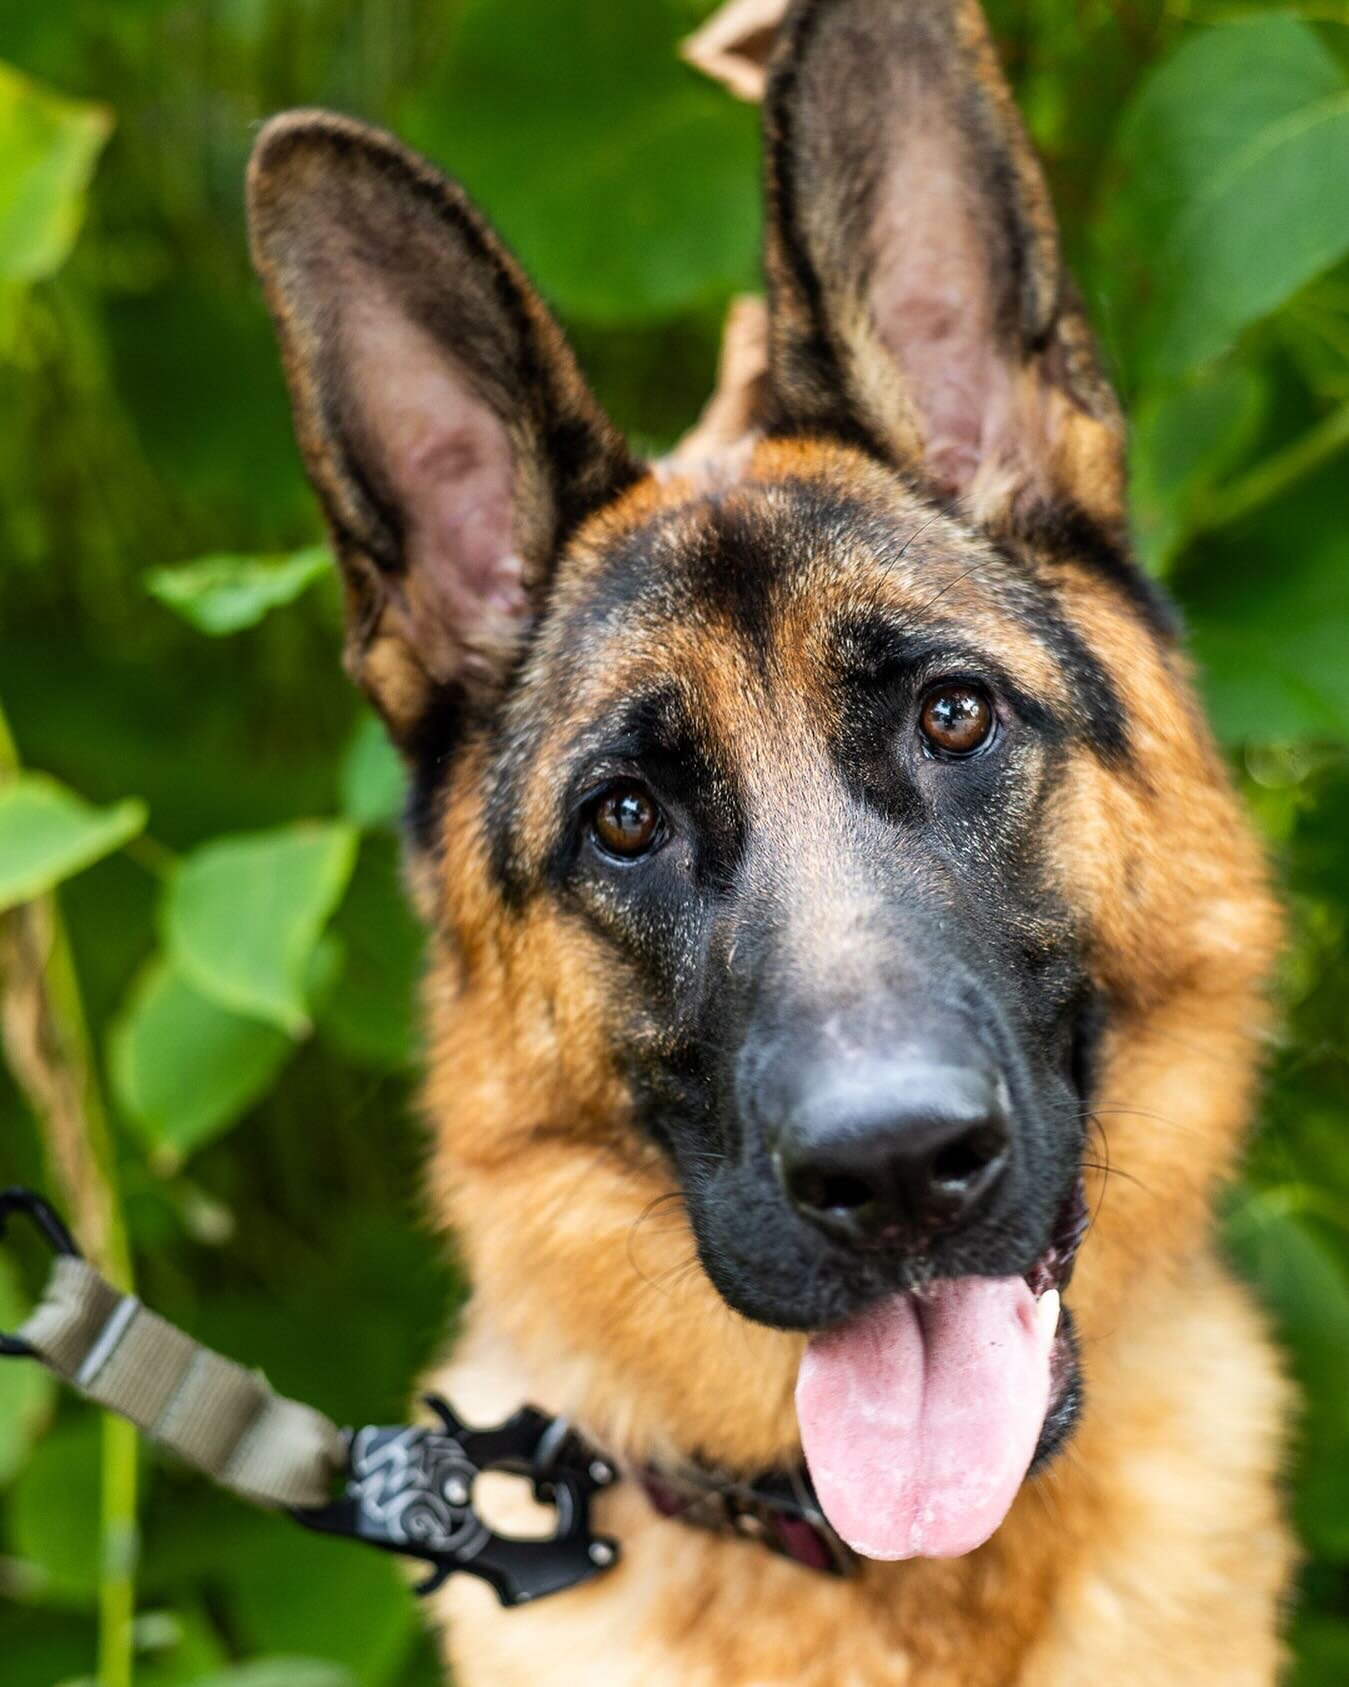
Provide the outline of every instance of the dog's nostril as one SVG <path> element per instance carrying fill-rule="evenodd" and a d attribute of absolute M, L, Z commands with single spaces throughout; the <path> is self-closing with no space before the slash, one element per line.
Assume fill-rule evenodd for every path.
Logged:
<path fill-rule="evenodd" d="M 869 1206 L 875 1199 L 875 1190 L 860 1177 L 847 1174 L 831 1174 L 812 1168 L 805 1168 L 789 1177 L 788 1192 L 798 1206 L 822 1212 L 831 1211 L 850 1212 Z"/>
<path fill-rule="evenodd" d="M 1009 1164 L 1012 1135 L 996 1073 L 969 1062 L 943 1064 L 911 1061 L 863 1068 L 826 1063 L 806 1070 L 800 1093 L 772 1145 L 776 1171 L 788 1199 L 801 1217 L 837 1240 L 861 1246 L 927 1247 L 937 1235 L 970 1223 L 991 1202 Z"/>
<path fill-rule="evenodd" d="M 955 1142 L 946 1145 L 935 1154 L 931 1162 L 931 1175 L 935 1184 L 961 1190 L 970 1183 L 1001 1155 L 1005 1147 L 1005 1137 L 999 1130 L 989 1127 L 977 1127 Z"/>

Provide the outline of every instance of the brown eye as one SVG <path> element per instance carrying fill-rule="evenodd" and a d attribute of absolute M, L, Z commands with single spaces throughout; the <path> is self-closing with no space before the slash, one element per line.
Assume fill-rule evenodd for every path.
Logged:
<path fill-rule="evenodd" d="M 970 685 L 946 684 L 933 689 L 924 699 L 920 716 L 920 728 L 929 747 L 941 756 L 965 757 L 984 747 L 991 737 L 995 722 L 992 706 L 982 690 Z"/>
<path fill-rule="evenodd" d="M 640 785 L 631 783 L 615 786 L 602 796 L 593 813 L 592 828 L 599 845 L 611 855 L 625 859 L 633 859 L 649 851 L 658 837 L 661 821 L 660 810 L 647 791 Z"/>

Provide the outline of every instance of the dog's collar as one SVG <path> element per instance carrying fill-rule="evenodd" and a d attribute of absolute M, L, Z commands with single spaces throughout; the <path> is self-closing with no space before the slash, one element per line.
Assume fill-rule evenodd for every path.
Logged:
<path fill-rule="evenodd" d="M 836 1576 L 853 1575 L 857 1559 L 825 1519 L 803 1465 L 788 1471 L 766 1473 L 748 1482 L 689 1465 L 675 1471 L 648 1465 L 635 1474 L 656 1512 L 666 1517 L 758 1544 L 813 1571 Z"/>

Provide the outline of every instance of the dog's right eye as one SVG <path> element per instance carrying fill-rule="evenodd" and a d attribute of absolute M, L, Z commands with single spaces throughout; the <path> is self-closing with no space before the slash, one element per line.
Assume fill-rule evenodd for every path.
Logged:
<path fill-rule="evenodd" d="M 611 787 L 600 796 L 592 811 L 590 825 L 595 840 L 604 853 L 621 860 L 633 860 L 651 852 L 662 839 L 664 827 L 661 810 L 649 792 L 637 782 L 625 782 Z"/>

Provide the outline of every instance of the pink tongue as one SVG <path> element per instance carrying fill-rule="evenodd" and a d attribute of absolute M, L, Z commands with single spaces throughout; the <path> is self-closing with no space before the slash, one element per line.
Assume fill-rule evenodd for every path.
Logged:
<path fill-rule="evenodd" d="M 984 1543 L 1002 1522 L 1029 1466 L 1048 1408 L 1053 1330 L 1037 1328 L 1034 1298 L 1023 1279 L 966 1278 L 929 1285 L 919 1297 L 898 1295 L 872 1307 L 843 1327 L 812 1338 L 802 1361 L 796 1392 L 796 1406 L 806 1461 L 823 1510 L 838 1534 L 862 1555 L 877 1559 L 959 1556 Z"/>

